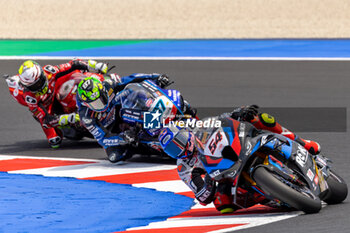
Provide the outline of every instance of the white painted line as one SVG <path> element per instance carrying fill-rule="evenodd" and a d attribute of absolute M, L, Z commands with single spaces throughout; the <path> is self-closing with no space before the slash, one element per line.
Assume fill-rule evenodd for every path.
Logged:
<path fill-rule="evenodd" d="M 92 163 L 94 164 L 71 165 L 41 168 L 35 169 L 30 169 L 10 171 L 7 173 L 16 174 L 30 174 L 41 175 L 49 177 L 69 177 L 80 178 L 78 179 L 93 177 L 106 176 L 126 174 L 133 174 L 137 175 L 138 173 L 147 172 L 167 170 L 171 170 L 176 167 L 168 165 L 150 164 L 142 163 L 123 165 L 121 166 L 109 163 Z"/>
<path fill-rule="evenodd" d="M 199 61 L 203 60 L 226 61 L 350 61 L 350 57 L 189 57 L 146 57 L 138 56 L 140 57 L 116 56 L 83 56 L 0 56 L 0 60 L 26 60 L 30 59 L 35 60 L 69 60 L 77 58 L 83 59 L 104 60 L 199 60 Z"/>
<path fill-rule="evenodd" d="M 0 160 L 8 160 L 17 158 L 19 157 L 7 156 L 0 155 Z"/>
<path fill-rule="evenodd" d="M 206 226 L 222 225 L 239 224 L 248 224 L 240 227 L 229 228 L 230 231 L 237 230 L 254 226 L 262 225 L 298 216 L 301 213 L 297 212 L 289 213 L 260 214 L 252 215 L 253 214 L 245 215 L 227 215 L 204 217 L 178 218 L 171 218 L 161 222 L 153 222 L 146 226 L 131 228 L 127 229 L 127 231 L 133 230 L 158 229 L 172 228 L 181 227 Z M 225 229 L 220 231 L 221 232 L 225 232 L 229 231 Z M 220 232 L 216 231 L 214 232 Z"/>
<path fill-rule="evenodd" d="M 213 202 L 209 204 L 204 206 L 205 205 L 200 204 L 198 200 L 196 199 L 194 199 L 194 203 L 196 203 L 190 208 L 193 209 L 206 209 L 215 208 L 214 204 Z"/>
<path fill-rule="evenodd" d="M 270 223 L 287 219 L 295 217 L 302 214 L 302 212 L 291 212 L 293 213 L 286 214 L 284 213 L 279 216 L 274 216 L 263 219 L 256 218 L 256 216 L 252 216 L 251 215 L 252 219 L 250 219 L 249 224 L 232 228 L 228 228 L 214 231 L 210 231 L 210 233 L 222 233 L 236 231 L 243 229 L 245 229 L 263 225 Z"/>
<path fill-rule="evenodd" d="M 138 187 L 154 189 L 160 191 L 172 192 L 177 193 L 186 192 L 191 191 L 187 185 L 181 180 L 172 180 L 174 181 L 169 181 L 151 182 L 147 183 L 133 184 L 134 187 Z"/>
<path fill-rule="evenodd" d="M 78 161 L 93 162 L 100 163 L 98 162 L 103 162 L 103 161 L 107 163 L 107 161 L 101 160 L 92 159 L 88 159 L 70 158 L 52 157 L 44 157 L 34 156 L 16 155 L 0 155 L 0 160 L 14 159 L 18 158 L 25 159 L 42 159 L 55 160 L 72 161 Z"/>

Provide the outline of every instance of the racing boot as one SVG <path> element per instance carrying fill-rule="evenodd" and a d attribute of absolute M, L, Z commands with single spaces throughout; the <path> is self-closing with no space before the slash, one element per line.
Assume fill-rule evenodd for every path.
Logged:
<path fill-rule="evenodd" d="M 42 127 L 45 134 L 47 138 L 49 144 L 51 148 L 55 149 L 59 148 L 63 137 L 61 132 L 60 131 L 60 130 L 53 128 L 48 128 Z"/>
<path fill-rule="evenodd" d="M 226 214 L 234 212 L 233 197 L 232 198 L 231 187 L 232 185 L 228 183 L 219 183 L 215 197 L 214 204 L 215 208 L 223 214 Z"/>
<path fill-rule="evenodd" d="M 319 154 L 321 150 L 321 148 L 319 144 L 317 142 L 309 140 L 306 140 L 299 137 L 298 137 L 294 140 L 303 146 L 310 154 L 315 155 Z"/>
<path fill-rule="evenodd" d="M 320 146 L 317 142 L 309 140 L 306 140 L 299 137 L 295 134 L 287 129 L 283 127 L 277 122 L 276 121 L 274 117 L 266 113 L 261 113 L 257 115 L 249 122 L 251 123 L 258 129 L 266 130 L 270 131 L 274 133 L 280 134 L 292 140 L 297 142 L 303 146 L 310 154 L 315 155 L 319 154 L 321 150 Z"/>
<path fill-rule="evenodd" d="M 48 139 L 49 144 L 51 147 L 51 148 L 55 149 L 59 148 L 62 141 L 62 138 L 59 136 L 58 136 Z"/>

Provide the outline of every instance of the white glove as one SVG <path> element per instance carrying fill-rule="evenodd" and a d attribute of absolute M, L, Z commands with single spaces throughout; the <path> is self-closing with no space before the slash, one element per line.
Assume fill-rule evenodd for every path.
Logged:
<path fill-rule="evenodd" d="M 70 124 L 75 124 L 75 123 L 80 121 L 80 119 L 79 114 L 73 113 L 69 114 L 64 114 L 59 116 L 59 120 L 58 123 L 60 126 L 64 126 Z"/>
<path fill-rule="evenodd" d="M 93 60 L 88 60 L 88 65 L 89 71 L 105 74 L 107 73 L 108 69 L 108 65 L 104 63 L 95 61 Z"/>

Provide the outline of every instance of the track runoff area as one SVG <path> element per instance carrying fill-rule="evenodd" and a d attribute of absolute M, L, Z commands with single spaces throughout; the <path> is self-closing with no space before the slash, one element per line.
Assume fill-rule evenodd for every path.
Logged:
<path fill-rule="evenodd" d="M 188 188 L 178 177 L 175 165 L 167 165 L 147 163 L 135 163 L 127 162 L 122 165 L 114 165 L 106 161 L 86 159 L 71 159 L 19 156 L 0 156 L 0 170 L 8 173 L 2 173 L 1 179 L 6 188 L 7 198 L 3 201 L 1 215 L 4 223 L 0 228 L 6 232 L 56 232 L 60 231 L 71 232 L 207 232 L 215 231 L 226 232 L 257 226 L 297 216 L 299 212 L 280 213 L 271 208 L 259 205 L 227 215 L 222 215 L 217 212 L 213 205 L 203 206 L 196 201 Z"/>
<path fill-rule="evenodd" d="M 1 215 L 3 219 L 0 229 L 6 232 L 26 231 L 31 232 L 55 232 L 59 231 L 74 232 L 209 232 L 230 232 L 258 226 L 299 216 L 302 212 L 283 212 L 264 206 L 258 205 L 248 209 L 240 210 L 228 215 L 222 215 L 217 212 L 213 205 L 202 206 L 194 199 L 193 195 L 187 187 L 179 178 L 174 164 L 167 164 L 144 162 L 126 162 L 121 165 L 114 165 L 105 160 L 64 158 L 28 156 L 0 155 L 0 163 L 1 179 L 5 183 L 0 188 L 6 197 L 3 201 Z M 209 61 L 213 60 L 222 61 L 294 61 L 347 61 L 349 58 L 321 58 L 239 57 L 117 57 L 83 57 L 101 60 L 124 61 L 151 61 L 155 60 L 184 61 Z M 45 60 L 68 60 L 74 57 L 59 57 L 25 56 L 23 57 L 4 57 L 4 60 L 22 60 L 26 59 Z"/>

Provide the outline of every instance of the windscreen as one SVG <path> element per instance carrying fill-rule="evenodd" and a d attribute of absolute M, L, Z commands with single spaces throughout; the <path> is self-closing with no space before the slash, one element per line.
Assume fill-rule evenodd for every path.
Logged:
<path fill-rule="evenodd" d="M 57 93 L 57 99 L 60 100 L 64 100 L 70 93 L 75 91 L 79 82 L 85 78 L 87 77 L 87 76 L 81 73 L 73 73 L 70 78 L 71 79 L 67 81 L 62 84 Z"/>
<path fill-rule="evenodd" d="M 122 108 L 126 109 L 130 109 L 147 111 L 153 102 L 154 98 L 150 92 L 138 83 L 134 83 L 132 84 L 128 84 L 124 90 L 124 92 L 128 93 L 127 95 L 122 102 Z"/>

